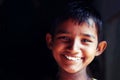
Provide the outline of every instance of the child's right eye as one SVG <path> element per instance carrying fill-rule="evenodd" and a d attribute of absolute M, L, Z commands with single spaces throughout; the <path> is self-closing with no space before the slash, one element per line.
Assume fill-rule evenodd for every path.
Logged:
<path fill-rule="evenodd" d="M 64 41 L 70 41 L 70 38 L 66 36 L 61 36 L 57 38 L 61 40 Z"/>

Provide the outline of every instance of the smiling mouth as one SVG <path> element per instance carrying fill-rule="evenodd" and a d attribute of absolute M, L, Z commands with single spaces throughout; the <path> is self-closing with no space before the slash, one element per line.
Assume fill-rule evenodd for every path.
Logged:
<path fill-rule="evenodd" d="M 76 57 L 65 55 L 65 58 L 72 61 L 77 61 L 81 59 L 80 57 Z"/>

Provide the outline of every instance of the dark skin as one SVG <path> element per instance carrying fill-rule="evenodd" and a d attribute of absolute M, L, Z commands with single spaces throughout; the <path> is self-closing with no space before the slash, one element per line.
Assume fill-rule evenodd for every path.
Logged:
<path fill-rule="evenodd" d="M 53 56 L 58 64 L 59 66 L 59 80 L 91 80 L 91 79 L 87 73 L 86 69 L 88 65 L 92 62 L 95 57 L 101 55 L 102 53 L 105 49 L 107 45 L 106 41 L 102 41 L 99 43 L 98 44 L 98 39 L 97 32 L 94 21 L 92 19 L 88 20 L 89 22 L 89 24 L 85 22 L 79 24 L 74 21 L 75 20 L 69 19 L 64 22 L 56 29 L 56 33 L 54 37 L 55 38 L 51 38 L 53 37 L 49 32 L 46 36 L 46 39 L 49 49 L 52 50 Z"/>

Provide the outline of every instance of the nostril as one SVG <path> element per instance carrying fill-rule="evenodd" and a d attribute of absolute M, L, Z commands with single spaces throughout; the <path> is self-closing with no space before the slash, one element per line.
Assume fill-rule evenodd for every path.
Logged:
<path fill-rule="evenodd" d="M 85 57 L 81 57 L 81 59 L 85 59 Z"/>

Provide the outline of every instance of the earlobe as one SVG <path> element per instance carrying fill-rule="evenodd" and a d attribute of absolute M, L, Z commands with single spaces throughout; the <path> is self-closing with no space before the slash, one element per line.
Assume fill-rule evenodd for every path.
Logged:
<path fill-rule="evenodd" d="M 107 46 L 107 42 L 106 41 L 102 41 L 98 44 L 97 51 L 96 56 L 97 56 L 101 55 L 106 48 Z"/>
<path fill-rule="evenodd" d="M 52 49 L 52 35 L 49 33 L 47 33 L 46 36 L 46 41 L 47 45 L 50 50 Z"/>

